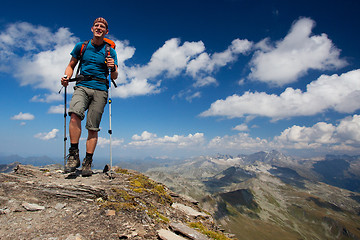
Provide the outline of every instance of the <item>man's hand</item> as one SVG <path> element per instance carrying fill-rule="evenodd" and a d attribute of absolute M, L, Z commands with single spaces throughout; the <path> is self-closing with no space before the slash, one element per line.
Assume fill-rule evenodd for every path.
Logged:
<path fill-rule="evenodd" d="M 113 69 L 116 70 L 115 67 L 115 63 L 113 58 L 109 57 L 106 58 L 106 63 L 107 67 L 113 70 Z"/>
<path fill-rule="evenodd" d="M 69 83 L 69 77 L 66 75 L 65 75 L 61 78 L 61 82 L 62 86 L 67 87 Z"/>

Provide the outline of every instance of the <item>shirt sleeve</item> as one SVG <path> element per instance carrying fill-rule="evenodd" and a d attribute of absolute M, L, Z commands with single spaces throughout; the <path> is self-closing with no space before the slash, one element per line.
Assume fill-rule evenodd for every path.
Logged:
<path fill-rule="evenodd" d="M 76 44 L 74 48 L 70 54 L 70 55 L 78 60 L 79 60 L 80 56 L 81 47 L 83 43 L 84 42 L 80 42 Z"/>

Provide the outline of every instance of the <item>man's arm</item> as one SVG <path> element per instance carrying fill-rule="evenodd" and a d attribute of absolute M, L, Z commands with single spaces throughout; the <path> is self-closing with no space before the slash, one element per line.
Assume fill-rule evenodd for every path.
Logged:
<path fill-rule="evenodd" d="M 67 78 L 62 77 L 61 82 L 61 83 L 65 88 L 68 84 L 68 81 L 71 77 L 74 71 L 76 65 L 78 61 L 76 58 L 72 57 L 71 58 L 71 59 L 68 65 L 65 70 L 65 73 L 63 74 L 67 75 Z"/>

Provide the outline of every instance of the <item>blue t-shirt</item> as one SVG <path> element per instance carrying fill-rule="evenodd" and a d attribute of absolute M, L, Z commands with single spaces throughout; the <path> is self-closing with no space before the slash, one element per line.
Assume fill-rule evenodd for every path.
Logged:
<path fill-rule="evenodd" d="M 105 62 L 105 52 L 106 44 L 99 46 L 93 46 L 90 41 L 87 46 L 85 51 L 83 54 L 83 58 L 80 71 L 80 74 L 86 76 L 91 76 L 103 79 L 107 79 L 108 69 Z M 87 87 L 93 89 L 107 91 L 107 86 L 103 83 L 99 81 L 95 80 L 88 80 L 77 83 L 78 86 L 82 86 Z M 73 50 L 70 54 L 75 58 L 79 60 L 80 57 L 80 53 L 83 42 L 78 42 L 75 46 Z M 118 65 L 116 51 L 112 48 L 110 48 L 110 56 L 114 59 L 115 65 Z"/>

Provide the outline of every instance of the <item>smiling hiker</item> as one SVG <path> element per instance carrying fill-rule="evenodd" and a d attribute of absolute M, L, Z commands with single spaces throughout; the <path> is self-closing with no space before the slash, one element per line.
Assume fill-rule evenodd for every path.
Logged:
<path fill-rule="evenodd" d="M 70 79 L 78 62 L 79 62 L 78 71 L 75 78 L 77 81 L 70 104 L 69 112 L 70 118 L 69 131 L 71 144 L 65 167 L 65 173 L 73 172 L 80 166 L 79 151 L 79 142 L 81 134 L 81 122 L 85 117 L 85 111 L 87 110 L 86 128 L 88 131 L 88 137 L 86 143 L 86 155 L 82 164 L 82 176 L 91 176 L 92 172 L 91 167 L 93 159 L 93 155 L 98 141 L 98 134 L 100 123 L 105 106 L 107 102 L 108 94 L 109 82 L 107 78 L 110 72 L 110 78 L 113 80 L 118 77 L 118 69 L 117 56 L 113 46 L 108 43 L 106 37 L 104 40 L 105 35 L 109 33 L 107 21 L 104 18 L 100 17 L 95 20 L 91 29 L 94 37 L 89 41 L 81 42 L 77 43 L 71 53 L 71 59 L 65 70 L 65 74 L 60 83 L 66 88 L 72 79 Z M 80 76 L 78 74 L 80 68 Z"/>

